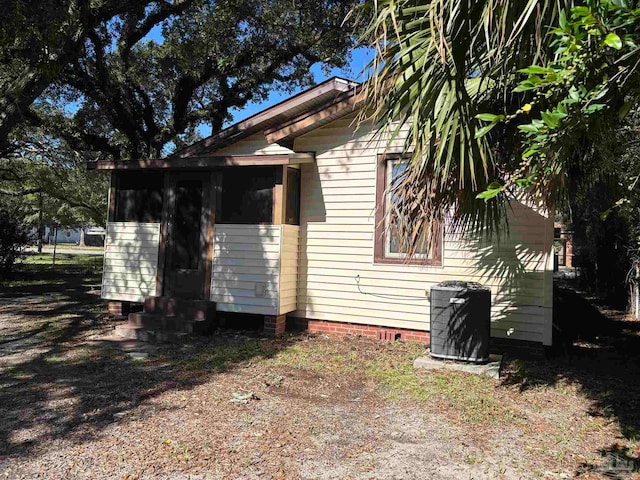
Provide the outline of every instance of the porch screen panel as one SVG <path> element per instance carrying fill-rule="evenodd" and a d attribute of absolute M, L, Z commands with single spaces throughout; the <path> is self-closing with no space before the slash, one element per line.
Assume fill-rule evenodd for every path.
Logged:
<path fill-rule="evenodd" d="M 271 167 L 233 167 L 224 170 L 222 184 L 221 214 L 218 223 L 235 224 L 268 224 L 273 222 L 273 188 L 275 184 L 275 169 Z"/>
<path fill-rule="evenodd" d="M 162 217 L 163 193 L 163 172 L 145 171 L 141 172 L 122 172 L 117 175 L 117 185 L 115 222 L 135 222 L 139 223 L 160 222 Z"/>

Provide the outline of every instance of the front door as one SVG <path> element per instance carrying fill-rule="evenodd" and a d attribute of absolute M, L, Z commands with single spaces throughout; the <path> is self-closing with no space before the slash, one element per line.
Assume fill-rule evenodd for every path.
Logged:
<path fill-rule="evenodd" d="M 207 289 L 205 283 L 209 277 L 206 273 L 208 253 L 210 249 L 212 227 L 211 222 L 213 205 L 210 205 L 210 183 L 208 174 L 172 172 L 169 178 L 169 194 L 167 209 L 167 220 L 165 226 L 166 244 L 164 296 L 193 299 L 203 299 Z"/>

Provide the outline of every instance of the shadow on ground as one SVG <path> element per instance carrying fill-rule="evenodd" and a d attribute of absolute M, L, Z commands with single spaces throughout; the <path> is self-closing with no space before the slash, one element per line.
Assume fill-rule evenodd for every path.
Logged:
<path fill-rule="evenodd" d="M 27 456 L 43 442 L 64 438 L 81 443 L 95 437 L 105 427 L 125 417 L 131 410 L 169 390 L 188 390 L 209 381 L 219 372 L 231 370 L 239 363 L 249 359 L 270 357 L 298 340 L 294 336 L 284 341 L 259 340 L 237 335 L 216 336 L 196 341 L 188 345 L 159 346 L 146 358 L 146 354 L 136 356 L 119 348 L 114 348 L 110 342 L 96 341 L 97 337 L 110 334 L 114 325 L 105 317 L 93 269 L 61 268 L 48 272 L 24 272 L 20 281 L 0 284 L 0 456 Z"/>
<path fill-rule="evenodd" d="M 632 320 L 623 312 L 610 309 L 576 289 L 572 281 L 556 282 L 554 296 L 554 346 L 547 351 L 547 358 L 542 361 L 528 361 L 522 364 L 519 374 L 507 381 L 519 382 L 523 390 L 541 385 L 554 385 L 560 381 L 576 384 L 582 393 L 593 402 L 589 414 L 594 417 L 600 417 L 604 420 L 615 420 L 619 423 L 621 432 L 620 444 L 603 445 L 599 452 L 604 459 L 601 465 L 583 465 L 579 472 L 596 471 L 614 478 L 640 469 L 640 459 L 623 443 L 638 441 L 640 437 L 640 321 Z"/>

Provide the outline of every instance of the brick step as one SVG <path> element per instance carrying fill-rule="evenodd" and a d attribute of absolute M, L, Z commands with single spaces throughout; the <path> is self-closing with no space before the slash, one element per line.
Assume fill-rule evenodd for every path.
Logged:
<path fill-rule="evenodd" d="M 201 320 L 205 320 L 209 317 L 215 315 L 215 302 L 204 300 L 193 300 L 165 297 L 150 296 L 145 298 L 144 305 L 144 312 L 159 314 L 166 316 L 179 316 L 186 319 Z"/>
<path fill-rule="evenodd" d="M 141 312 L 135 313 L 129 315 L 127 324 L 132 326 L 145 328 L 155 330 L 162 330 L 182 332 L 199 335 L 204 335 L 209 333 L 210 328 L 214 323 L 212 319 L 196 320 L 185 319 L 180 316 L 169 316 L 152 313 Z"/>
<path fill-rule="evenodd" d="M 135 313 L 129 314 L 127 324 L 138 327 L 142 327 L 150 329 L 162 329 L 176 331 L 180 331 L 183 325 L 188 322 L 178 316 L 167 316 L 155 313 L 139 312 Z"/>
<path fill-rule="evenodd" d="M 115 327 L 115 334 L 124 338 L 137 340 L 150 343 L 185 343 L 188 339 L 188 334 L 184 332 L 169 331 L 148 329 L 140 326 L 135 326 L 128 324 L 123 324 Z"/>

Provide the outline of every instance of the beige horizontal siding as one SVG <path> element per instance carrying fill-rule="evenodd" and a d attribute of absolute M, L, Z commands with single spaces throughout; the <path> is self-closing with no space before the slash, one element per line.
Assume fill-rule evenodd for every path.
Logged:
<path fill-rule="evenodd" d="M 284 314 L 296 310 L 297 306 L 298 263 L 299 255 L 299 227 L 295 225 L 282 225 L 281 259 L 279 285 L 279 314 Z"/>
<path fill-rule="evenodd" d="M 546 343 L 551 342 L 552 272 L 552 256 L 553 218 L 518 202 L 513 203 L 509 236 L 488 240 L 452 232 L 445 228 L 442 266 L 425 266 L 401 264 L 383 265 L 373 263 L 374 232 L 375 228 L 376 162 L 378 153 L 401 151 L 404 141 L 401 135 L 389 150 L 385 138 L 376 138 L 366 125 L 354 134 L 351 117 L 334 122 L 295 140 L 295 151 L 316 151 L 316 163 L 302 166 L 299 279 L 296 315 L 313 319 L 359 323 L 401 328 L 429 330 L 429 305 L 427 293 L 430 287 L 444 280 L 465 280 L 483 283 L 492 289 L 492 335 Z"/>
<path fill-rule="evenodd" d="M 156 280 L 158 259 L 159 237 L 160 223 L 111 222 L 107 224 L 104 259 L 104 263 L 101 294 L 104 299 L 138 302 L 144 301 L 145 296 L 156 295 Z"/>
<path fill-rule="evenodd" d="M 222 311 L 269 315 L 287 313 L 296 309 L 298 249 L 299 227 L 287 225 L 242 225 L 216 224 L 214 231 L 214 251 L 211 294 L 211 300 L 217 302 L 217 309 Z M 264 284 L 265 293 L 264 297 L 256 297 L 256 287 L 258 283 Z"/>
<path fill-rule="evenodd" d="M 267 315 L 278 315 L 278 291 L 280 260 L 281 227 L 276 225 L 246 225 L 216 224 L 214 230 L 214 250 L 211 292 L 211 300 L 217 302 L 217 309 L 221 311 L 249 313 Z M 256 283 L 264 284 L 265 297 L 256 297 Z"/>

